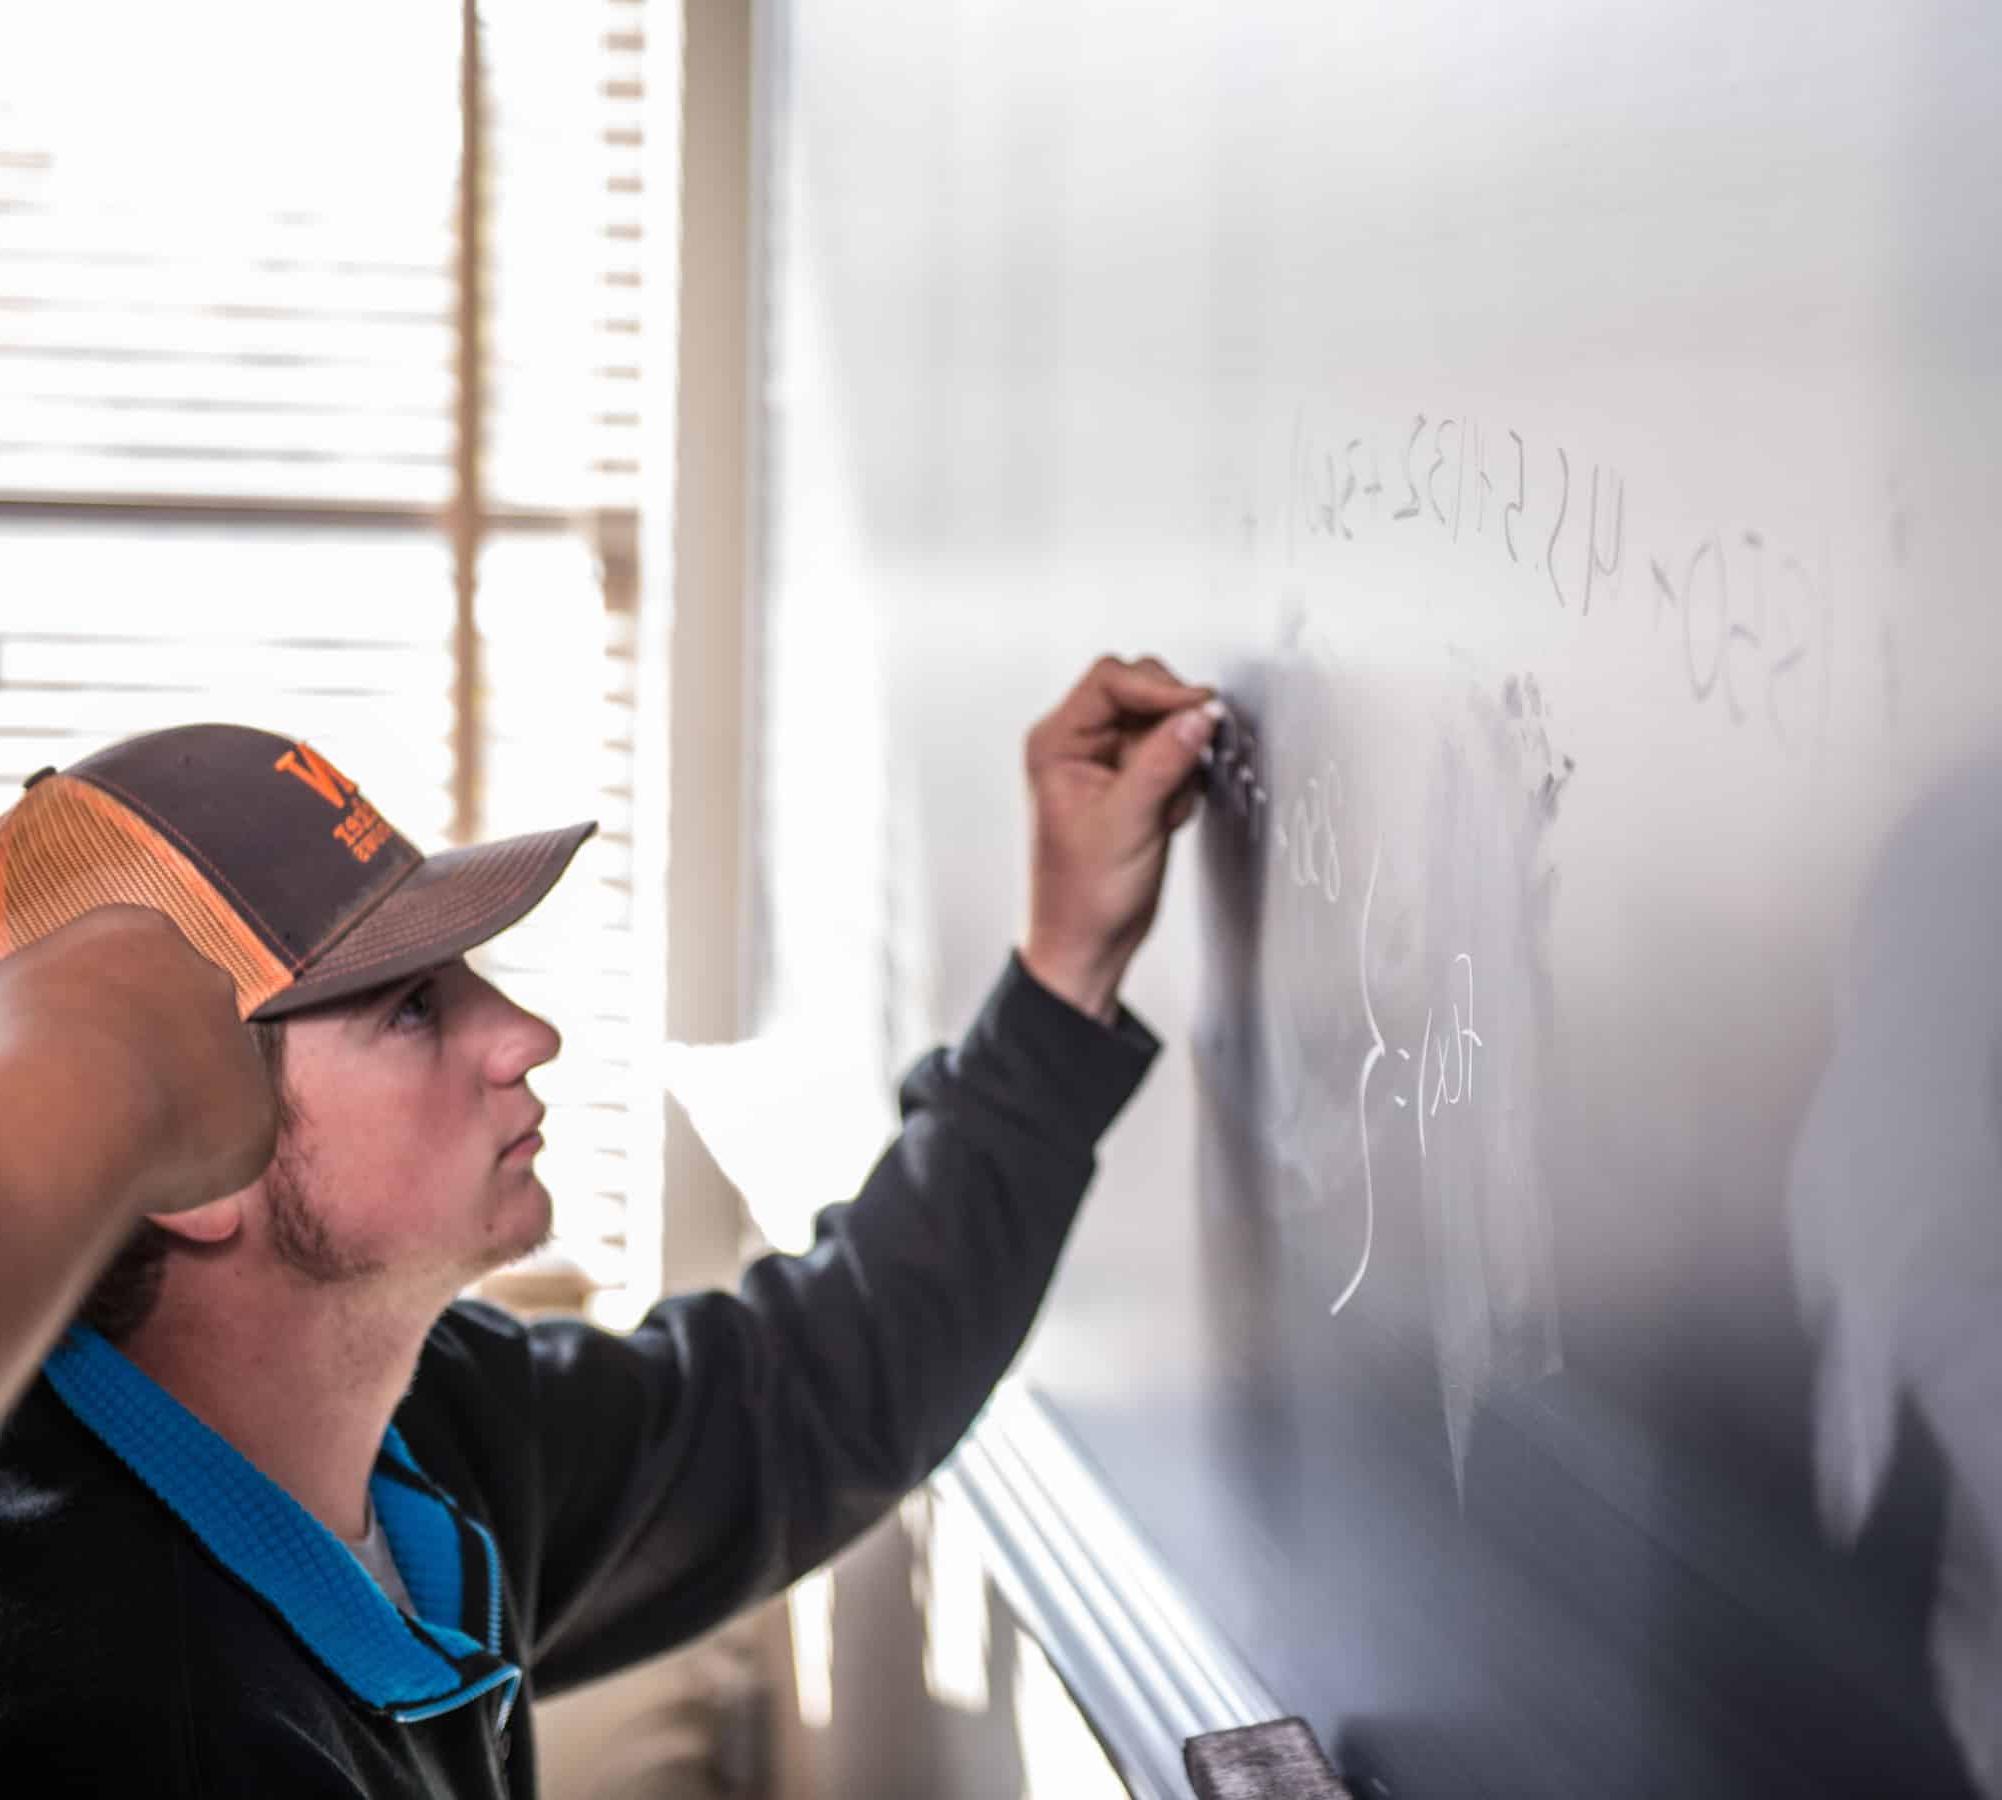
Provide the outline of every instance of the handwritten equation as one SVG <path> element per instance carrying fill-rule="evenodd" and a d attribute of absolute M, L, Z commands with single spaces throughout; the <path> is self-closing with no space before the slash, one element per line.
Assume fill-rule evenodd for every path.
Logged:
<path fill-rule="evenodd" d="M 1356 972 L 1368 1041 L 1356 1076 L 1356 1104 L 1361 1144 L 1365 1208 L 1363 1240 L 1357 1263 L 1329 1309 L 1339 1315 L 1360 1288 L 1373 1252 L 1376 1206 L 1368 1104 L 1370 1083 L 1383 1063 L 1402 1084 L 1390 1095 L 1393 1106 L 1413 1121 L 1420 1162 L 1426 1159 L 1440 1114 L 1474 1102 L 1477 1057 L 1486 1047 L 1475 1017 L 1475 965 L 1470 952 L 1453 956 L 1449 986 L 1427 1010 L 1416 1048 L 1388 1043 L 1378 1019 L 1370 977 L 1370 929 L 1381 865 L 1381 843 L 1372 849 L 1356 920 Z M 1267 846 L 1283 879 L 1315 903 L 1337 909 L 1344 898 L 1344 881 L 1340 817 L 1345 800 L 1339 766 L 1328 760 L 1287 793 L 1276 794 L 1266 785 L 1257 733 L 1232 714 L 1220 721 L 1207 764 L 1210 799 L 1240 825 L 1251 847 Z"/>
<path fill-rule="evenodd" d="M 1698 705 L 1718 707 L 1733 725 L 1765 730 L 1783 749 L 1815 741 L 1826 730 L 1835 650 L 1835 615 L 1824 561 L 1756 525 L 1704 531 L 1685 541 L 1635 543 L 1627 478 L 1618 467 L 1477 416 L 1414 413 L 1396 429 L 1365 425 L 1315 430 L 1301 411 L 1294 420 L 1282 504 L 1275 518 L 1289 563 L 1316 546 L 1342 546 L 1404 534 L 1445 541 L 1513 579 L 1523 599 L 1584 621 L 1640 602 L 1649 631 Z M 1218 522 L 1241 549 L 1256 550 L 1266 532 L 1257 506 L 1232 501 Z"/>
<path fill-rule="evenodd" d="M 1475 1053 L 1485 1046 L 1474 1025 L 1474 973 L 1471 955 L 1461 952 L 1454 959 L 1454 992 L 1450 1001 L 1451 1031 L 1436 1007 L 1428 1009 L 1415 1073 L 1417 1093 L 1410 1097 L 1400 1093 L 1393 1096 L 1395 1106 L 1405 1108 L 1416 1098 L 1415 1113 L 1421 1158 L 1426 1154 L 1426 1118 L 1437 1116 L 1442 1104 L 1452 1107 L 1473 1101 Z M 1411 1052 L 1399 1048 L 1396 1056 L 1409 1065 Z"/>

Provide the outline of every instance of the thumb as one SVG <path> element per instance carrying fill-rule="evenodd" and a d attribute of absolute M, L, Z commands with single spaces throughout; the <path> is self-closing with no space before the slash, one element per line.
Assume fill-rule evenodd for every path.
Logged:
<path fill-rule="evenodd" d="M 1128 760 L 1116 785 L 1125 810 L 1151 824 L 1158 820 L 1167 804 L 1186 784 L 1212 740 L 1221 711 L 1220 703 L 1212 701 L 1173 713 L 1147 733 Z"/>

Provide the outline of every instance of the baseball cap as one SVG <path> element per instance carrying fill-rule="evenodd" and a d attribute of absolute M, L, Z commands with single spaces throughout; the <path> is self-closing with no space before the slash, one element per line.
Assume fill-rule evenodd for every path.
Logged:
<path fill-rule="evenodd" d="M 596 825 L 592 822 L 426 856 L 395 830 L 340 770 L 303 742 L 239 725 L 197 724 L 132 737 L 61 770 L 40 771 L 0 822 L 0 957 L 25 946 L 94 908 L 115 903 L 148 906 L 169 915 L 197 950 L 231 974 L 242 1018 L 270 1019 L 350 996 L 449 960 L 517 922 L 547 894 Z"/>

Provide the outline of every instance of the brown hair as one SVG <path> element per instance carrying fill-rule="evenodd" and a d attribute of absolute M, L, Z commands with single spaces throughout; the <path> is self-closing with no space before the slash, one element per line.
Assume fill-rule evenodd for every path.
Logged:
<path fill-rule="evenodd" d="M 115 1345 L 124 1342 L 151 1314 L 156 1305 L 168 1257 L 180 1246 L 175 1235 L 148 1220 L 142 1220 L 89 1291 L 73 1322 L 91 1325 Z M 246 1026 L 275 1091 L 280 1139 L 293 1124 L 294 1112 L 284 1083 L 284 1021 L 252 1021 Z"/>

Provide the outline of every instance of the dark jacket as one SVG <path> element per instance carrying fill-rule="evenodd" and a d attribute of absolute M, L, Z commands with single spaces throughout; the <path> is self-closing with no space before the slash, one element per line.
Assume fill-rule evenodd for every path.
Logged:
<path fill-rule="evenodd" d="M 72 1332 L 0 1437 L 0 1779 L 9 1794 L 360 1796 L 533 1794 L 527 1702 L 677 1645 L 823 1562 L 945 1457 L 1021 1344 L 1091 1171 L 1094 1143 L 1136 1085 L 1156 1046 L 1130 1016 L 1108 1031 L 1049 996 L 1013 962 L 959 1049 L 921 1061 L 902 1089 L 905 1128 L 854 1202 L 823 1213 L 811 1252 L 755 1263 L 738 1292 L 667 1299 L 625 1337 L 567 1321 L 522 1325 L 478 1303 L 453 1306 L 434 1327 L 371 1482 L 375 1507 L 420 1617 L 400 1613 L 338 1540 L 95 1334 Z"/>

